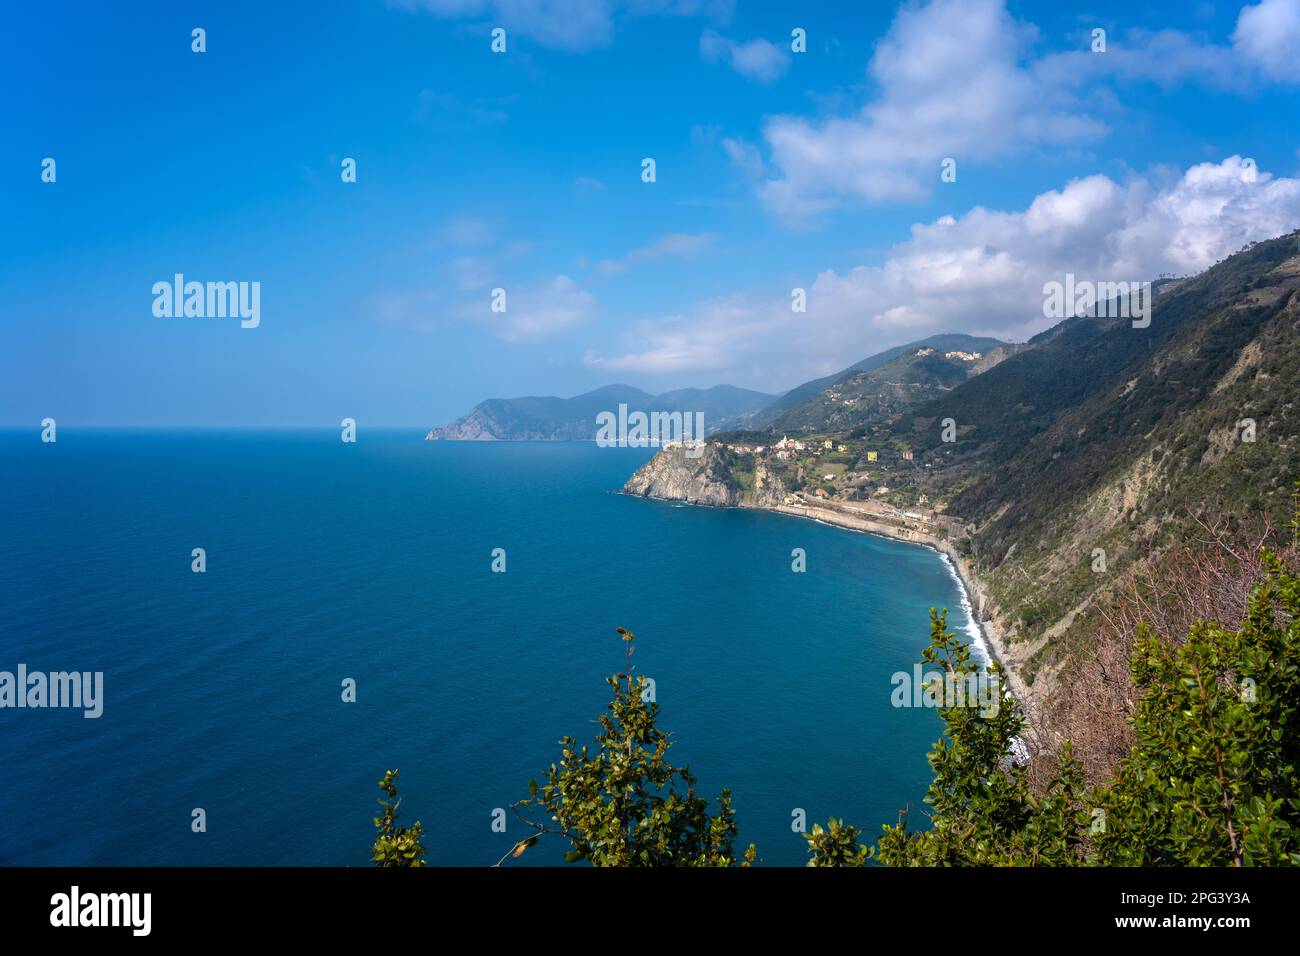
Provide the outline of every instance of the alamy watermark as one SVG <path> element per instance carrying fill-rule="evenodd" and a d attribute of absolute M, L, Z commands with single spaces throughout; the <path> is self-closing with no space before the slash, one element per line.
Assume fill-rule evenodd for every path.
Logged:
<path fill-rule="evenodd" d="M 1124 282 L 1077 280 L 1073 273 L 1067 273 L 1064 282 L 1050 281 L 1043 285 L 1043 315 L 1047 318 L 1061 319 L 1078 316 L 1092 315 L 1103 317 L 1131 318 L 1133 328 L 1148 328 L 1151 320 L 1152 293 L 1150 282 Z"/>
<path fill-rule="evenodd" d="M 171 282 L 165 280 L 154 283 L 151 291 L 154 296 L 153 315 L 159 318 L 185 317 L 214 318 L 239 317 L 241 328 L 257 328 L 260 323 L 260 281 L 205 282 L 186 281 L 183 274 L 177 273 Z"/>
<path fill-rule="evenodd" d="M 617 413 L 605 410 L 596 415 L 597 434 L 595 443 L 600 447 L 672 447 L 680 445 L 685 447 L 687 457 L 698 457 L 702 454 L 705 429 L 703 412 L 628 411 L 627 404 L 619 404 Z"/>
<path fill-rule="evenodd" d="M 78 885 L 72 885 L 68 893 L 57 893 L 51 896 L 50 926 L 58 928 L 99 927 L 130 928 L 135 937 L 149 936 L 151 929 L 151 893 L 105 893 L 83 892 Z"/>
<path fill-rule="evenodd" d="M 0 708 L 34 709 L 51 708 L 71 708 L 82 709 L 84 719 L 98 719 L 103 713 L 103 672 L 52 672 L 28 671 L 26 664 L 19 662 L 16 672 L 0 671 Z"/>
<path fill-rule="evenodd" d="M 982 717 L 991 718 L 999 714 L 1003 693 L 997 674 L 974 670 L 957 673 L 932 671 L 926 674 L 918 662 L 911 673 L 900 671 L 891 675 L 891 683 L 894 687 L 891 696 L 891 705 L 898 708 L 937 708 L 966 707 L 978 709 Z"/>

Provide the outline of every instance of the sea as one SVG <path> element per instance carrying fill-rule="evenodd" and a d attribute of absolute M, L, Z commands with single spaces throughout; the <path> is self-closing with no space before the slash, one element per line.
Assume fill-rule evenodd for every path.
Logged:
<path fill-rule="evenodd" d="M 754 842 L 762 865 L 800 866 L 808 859 L 802 829 L 835 817 L 863 828 L 869 841 L 907 809 L 912 826 L 924 827 L 929 749 L 943 732 L 935 710 L 892 706 L 893 675 L 911 672 L 929 638 L 929 608 L 949 608 L 954 629 L 972 629 L 960 584 L 940 555 L 920 547 L 769 512 L 713 509 L 623 496 L 617 490 L 652 451 L 582 443 L 425 441 L 422 429 L 360 429 L 350 444 L 335 430 L 144 430 L 59 428 L 56 443 L 42 443 L 39 428 L 0 432 L 0 671 L 103 673 L 102 714 L 73 709 L 0 707 L 0 865 L 368 865 L 381 775 L 399 769 L 400 823 L 422 822 L 429 865 L 490 866 L 529 832 L 510 809 L 559 757 L 559 738 L 593 739 L 610 691 L 603 678 L 625 668 L 619 626 L 635 633 L 635 673 L 651 677 L 674 763 L 689 765 L 705 797 L 731 789 L 742 847 Z M 508 866 L 565 865 L 562 839 L 548 835 Z"/>

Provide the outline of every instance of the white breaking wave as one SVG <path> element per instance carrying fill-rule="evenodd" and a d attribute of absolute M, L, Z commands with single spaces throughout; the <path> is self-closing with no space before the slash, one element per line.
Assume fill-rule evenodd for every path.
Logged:
<path fill-rule="evenodd" d="M 818 524 L 858 533 L 866 534 L 887 540 L 924 547 L 939 555 L 945 567 L 957 585 L 960 601 L 960 606 L 965 622 L 962 627 L 974 652 L 977 662 L 985 666 L 992 662 L 993 658 L 981 627 L 976 619 L 965 583 L 949 556 L 945 553 L 927 544 L 902 539 L 865 530 L 836 524 L 811 516 L 801 516 L 810 518 Z"/>
<path fill-rule="evenodd" d="M 950 557 L 942 552 L 938 552 L 946 568 L 956 583 L 959 591 L 961 610 L 966 620 L 962 628 L 965 632 L 979 662 L 986 666 L 993 660 L 982 629 L 976 619 L 966 586 Z"/>

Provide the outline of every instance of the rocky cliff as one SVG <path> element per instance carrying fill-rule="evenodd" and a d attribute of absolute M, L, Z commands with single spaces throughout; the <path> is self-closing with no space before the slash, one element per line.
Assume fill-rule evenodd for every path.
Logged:
<path fill-rule="evenodd" d="M 734 471 L 726 465 L 716 445 L 707 445 L 697 450 L 699 457 L 689 457 L 685 448 L 676 447 L 664 449 L 642 467 L 626 482 L 623 491 L 631 495 L 723 507 L 765 507 L 780 504 L 789 492 L 779 480 L 770 475 L 761 464 L 757 466 L 748 487 L 735 477 Z"/>
<path fill-rule="evenodd" d="M 740 506 L 743 490 L 719 465 L 718 457 L 711 447 L 705 446 L 697 458 L 687 457 L 687 450 L 681 447 L 663 449 L 633 475 L 622 488 L 625 493 L 639 496 L 725 507 Z"/>
<path fill-rule="evenodd" d="M 506 436 L 499 434 L 497 423 L 488 415 L 479 409 L 475 409 L 460 419 L 442 428 L 434 428 L 431 433 L 437 438 L 447 440 L 498 440 Z M 518 437 L 524 438 L 544 438 L 539 432 L 531 435 L 525 434 Z"/>

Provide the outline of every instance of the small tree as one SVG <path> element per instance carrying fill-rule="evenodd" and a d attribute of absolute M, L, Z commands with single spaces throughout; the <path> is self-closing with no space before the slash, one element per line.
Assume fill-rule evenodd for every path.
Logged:
<path fill-rule="evenodd" d="M 378 785 L 387 795 L 376 800 L 385 809 L 381 817 L 374 818 L 374 824 L 379 832 L 372 849 L 374 864 L 379 867 L 422 867 L 426 865 L 423 859 L 425 851 L 421 841 L 422 827 L 419 821 L 409 828 L 396 826 L 399 802 L 397 786 L 398 770 L 388 770 Z"/>
<path fill-rule="evenodd" d="M 1148 631 L 1139 640 L 1132 664 L 1133 680 L 1142 693 L 1134 723 L 1137 742 L 1119 766 L 1113 786 L 1102 791 L 1099 801 L 1106 812 L 1107 828 L 1093 839 L 1096 861 L 1104 865 L 1300 865 L 1300 580 L 1277 556 L 1265 550 L 1266 577 L 1253 592 L 1246 615 L 1235 631 L 1210 622 L 1193 626 L 1185 642 L 1175 648 Z"/>
<path fill-rule="evenodd" d="M 1024 726 L 1023 716 L 1012 697 L 997 683 L 1000 670 L 994 663 L 985 670 L 995 682 L 1000 699 L 995 714 L 959 701 L 946 701 L 939 711 L 947 730 L 928 755 L 935 776 L 924 800 L 933 808 L 930 830 L 909 832 L 905 818 L 896 826 L 885 825 L 877 850 L 881 861 L 887 865 L 980 865 L 984 864 L 1065 865 L 1079 862 L 1082 839 L 1081 773 L 1068 747 L 1064 749 L 1056 775 L 1043 799 L 1032 795 L 1024 767 L 1012 759 L 1013 745 Z M 924 662 L 941 664 L 945 675 L 957 682 L 977 673 L 968 648 L 947 627 L 947 613 L 931 610 L 931 641 L 923 653 Z"/>
<path fill-rule="evenodd" d="M 547 832 L 564 836 L 574 848 L 564 855 L 570 862 L 584 860 L 595 866 L 749 866 L 756 854 L 752 844 L 740 860 L 733 852 L 737 829 L 729 790 L 720 793 L 716 815 L 708 813 L 708 802 L 696 793 L 696 780 L 687 767 L 675 767 L 668 759 L 670 736 L 657 726 L 659 706 L 646 700 L 644 678 L 633 678 L 634 634 L 618 627 L 625 647 L 625 670 L 606 680 L 614 692 L 606 713 L 598 718 L 601 730 L 592 745 L 580 747 L 571 736 L 560 740 L 562 760 L 548 769 L 544 785 L 529 781 L 530 797 L 511 806 L 536 834 L 518 843 L 503 859 L 519 855 Z M 547 813 L 550 823 L 533 822 L 522 811 L 528 807 Z"/>
<path fill-rule="evenodd" d="M 842 820 L 832 818 L 825 829 L 819 824 L 814 824 L 811 833 L 804 834 L 810 856 L 807 867 L 864 867 L 874 854 L 874 850 L 859 842 L 862 831 L 853 826 L 844 824 Z"/>

